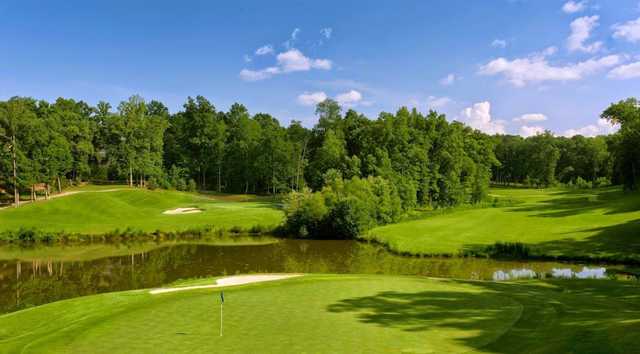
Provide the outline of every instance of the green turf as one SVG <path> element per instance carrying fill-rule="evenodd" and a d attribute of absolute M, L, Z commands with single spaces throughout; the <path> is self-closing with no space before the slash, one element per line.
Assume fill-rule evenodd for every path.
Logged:
<path fill-rule="evenodd" d="M 106 188 L 102 186 L 98 188 L 90 186 L 80 189 L 81 193 L 23 205 L 18 208 L 7 208 L 0 210 L 0 231 L 24 228 L 35 228 L 46 231 L 62 231 L 72 233 L 96 234 L 129 228 L 142 231 L 179 231 L 207 225 L 221 228 L 263 226 L 275 226 L 281 222 L 283 215 L 277 204 L 266 198 L 247 198 L 242 196 L 222 195 L 203 195 L 176 191 L 131 189 L 120 186 Z M 205 210 L 201 213 L 180 215 L 164 215 L 163 211 L 180 207 L 197 207 Z M 115 188 L 119 190 L 108 191 Z"/>
<path fill-rule="evenodd" d="M 366 237 L 373 238 L 388 245 L 392 250 L 420 254 L 454 254 L 464 250 L 474 250 L 495 242 L 521 242 L 530 245 L 535 253 L 544 255 L 576 257 L 640 258 L 640 193 L 624 194 L 618 187 L 584 191 L 517 189 L 496 188 L 491 190 L 492 196 L 501 199 L 514 199 L 524 202 L 514 206 L 498 208 L 468 209 L 437 215 L 432 215 L 416 220 L 375 228 Z"/>
<path fill-rule="evenodd" d="M 579 281 L 534 281 L 519 283 L 468 282 L 411 277 L 332 275 L 317 275 L 280 281 L 229 288 L 225 289 L 224 320 L 224 336 L 219 336 L 219 290 L 193 290 L 152 296 L 144 290 L 105 294 L 67 300 L 0 316 L 0 352 L 41 353 L 209 353 L 213 352 L 254 353 L 382 353 L 397 352 L 434 353 L 630 353 L 637 349 L 637 334 L 640 330 L 640 288 L 637 284 L 605 280 Z"/>

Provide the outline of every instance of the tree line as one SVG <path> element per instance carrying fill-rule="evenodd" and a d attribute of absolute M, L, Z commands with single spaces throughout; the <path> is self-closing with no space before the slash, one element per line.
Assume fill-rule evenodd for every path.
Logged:
<path fill-rule="evenodd" d="M 558 184 L 580 188 L 597 187 L 608 185 L 623 185 L 626 190 L 635 190 L 639 187 L 640 168 L 640 104 L 634 97 L 610 105 L 601 115 L 602 118 L 620 126 L 618 133 L 604 136 L 588 137 L 577 135 L 570 138 L 554 135 L 549 132 L 526 138 L 508 135 L 497 135 L 493 137 L 496 157 L 500 163 L 492 166 L 492 180 L 499 184 L 517 184 L 536 187 L 546 187 Z"/>
<path fill-rule="evenodd" d="M 316 105 L 317 125 L 308 129 L 296 120 L 285 127 L 274 117 L 265 113 L 250 114 L 245 106 L 236 103 L 226 112 L 220 111 L 204 97 L 188 98 L 179 112 L 172 115 L 164 104 L 132 96 L 114 109 L 109 103 L 100 102 L 94 107 L 84 102 L 61 98 L 52 103 L 23 97 L 15 97 L 0 103 L 0 195 L 26 193 L 34 184 L 45 183 L 59 190 L 70 184 L 86 181 L 120 181 L 132 186 L 186 190 L 198 189 L 232 193 L 282 194 L 292 192 L 287 201 L 287 226 L 297 234 L 323 234 L 323 230 L 341 228 L 352 234 L 377 224 L 392 222 L 417 206 L 436 208 L 479 202 L 486 198 L 490 182 L 544 186 L 558 183 L 584 185 L 624 184 L 628 189 L 636 189 L 640 177 L 637 152 L 640 118 L 638 102 L 634 99 L 618 102 L 603 112 L 602 117 L 621 125 L 620 131 L 612 136 L 589 138 L 578 136 L 572 138 L 556 137 L 548 132 L 528 138 L 505 135 L 490 136 L 431 110 L 427 115 L 402 107 L 395 113 L 382 112 L 374 121 L 350 108 L 345 113 L 338 103 L 329 99 Z M 339 215 L 350 220 L 344 225 L 334 225 Z"/>

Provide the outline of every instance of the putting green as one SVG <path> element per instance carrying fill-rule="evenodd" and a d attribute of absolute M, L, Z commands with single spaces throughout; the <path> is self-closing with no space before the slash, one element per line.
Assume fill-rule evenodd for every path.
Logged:
<path fill-rule="evenodd" d="M 175 191 L 134 189 L 121 186 L 108 189 L 100 189 L 93 186 L 87 186 L 73 190 L 71 195 L 24 205 L 18 208 L 8 208 L 0 210 L 0 231 L 11 230 L 22 228 L 34 228 L 45 231 L 92 234 L 108 233 L 117 229 L 122 230 L 129 228 L 147 232 L 158 230 L 165 231 L 177 231 L 206 226 L 211 226 L 228 229 L 234 227 L 250 228 L 254 226 L 274 227 L 282 221 L 283 215 L 277 204 L 269 198 L 254 197 L 250 199 L 232 195 L 208 195 Z M 201 213 L 176 215 L 163 214 L 166 210 L 190 207 L 202 209 Z"/>
<path fill-rule="evenodd" d="M 434 213 L 419 219 L 375 228 L 365 237 L 374 239 L 389 246 L 392 250 L 417 254 L 456 254 L 464 250 L 481 250 L 487 245 L 497 242 L 519 242 L 527 244 L 535 254 L 553 256 L 578 257 L 599 257 L 621 260 L 633 259 L 640 262 L 640 193 L 624 193 L 616 187 L 582 191 L 553 189 L 546 190 L 493 188 L 490 195 L 496 198 L 523 202 L 514 206 L 453 210 L 448 213 Z"/>
<path fill-rule="evenodd" d="M 637 349 L 637 334 L 640 329 L 640 287 L 636 284 L 604 280 L 596 281 L 536 281 L 517 283 L 468 282 L 414 277 L 341 275 L 309 275 L 298 278 L 225 288 L 224 335 L 219 337 L 219 290 L 206 289 L 153 295 L 144 290 L 105 294 L 63 301 L 0 316 L 0 352 L 47 353 L 200 353 L 223 352 L 283 353 L 395 352 L 436 353 L 482 352 L 487 353 L 545 353 L 588 352 L 629 353 Z"/>

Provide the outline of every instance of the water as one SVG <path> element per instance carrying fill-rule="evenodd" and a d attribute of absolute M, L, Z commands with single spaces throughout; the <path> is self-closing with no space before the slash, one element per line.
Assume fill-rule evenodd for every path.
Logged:
<path fill-rule="evenodd" d="M 483 280 L 508 280 L 495 278 L 498 271 L 507 274 L 549 274 L 555 269 L 567 270 L 572 274 L 579 274 L 584 266 L 553 262 L 503 261 L 474 258 L 416 258 L 393 255 L 378 246 L 351 241 L 328 241 L 284 240 L 279 242 L 255 245 L 211 245 L 193 244 L 94 246 L 83 246 L 55 249 L 20 250 L 0 248 L 0 258 L 12 260 L 0 260 L 0 313 L 12 311 L 68 298 L 106 292 L 155 287 L 183 279 L 246 273 L 286 272 L 421 275 L 425 276 Z"/>

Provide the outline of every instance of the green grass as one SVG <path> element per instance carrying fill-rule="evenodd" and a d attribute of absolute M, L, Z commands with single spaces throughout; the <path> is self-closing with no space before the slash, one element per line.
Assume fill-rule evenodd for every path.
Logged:
<path fill-rule="evenodd" d="M 208 225 L 225 229 L 235 227 L 249 228 L 253 226 L 274 226 L 280 224 L 284 214 L 271 199 L 228 195 L 205 195 L 175 191 L 131 189 L 121 186 L 87 186 L 79 189 L 82 193 L 57 198 L 24 205 L 18 208 L 7 208 L 0 210 L 0 231 L 13 230 L 21 228 L 34 228 L 44 231 L 89 234 L 98 234 L 130 228 L 141 231 L 180 231 Z M 203 213 L 179 215 L 164 215 L 163 211 L 180 207 L 195 207 L 203 209 Z M 118 191 L 104 191 L 116 188 Z"/>
<path fill-rule="evenodd" d="M 234 287 L 225 289 L 224 336 L 219 336 L 219 289 L 196 290 L 151 296 L 145 290 L 104 294 L 62 301 L 0 316 L 0 353 L 23 353 L 209 353 L 213 352 L 276 353 L 375 353 L 380 352 L 453 353 L 630 353 L 637 350 L 637 334 L 640 330 L 640 288 L 637 284 L 605 280 L 565 281 L 536 281 L 509 283 L 471 282 L 395 276 L 318 275 L 273 282 Z"/>
<path fill-rule="evenodd" d="M 527 244 L 536 255 L 572 257 L 588 257 L 640 260 L 640 193 L 625 194 L 618 188 L 612 187 L 594 190 L 577 191 L 554 189 L 543 190 L 495 188 L 491 190 L 492 196 L 499 199 L 518 200 L 522 203 L 510 207 L 466 209 L 422 217 L 418 219 L 372 229 L 365 238 L 374 239 L 389 246 L 393 251 L 417 254 L 456 254 L 464 250 L 477 250 L 496 242 L 521 242 Z"/>

